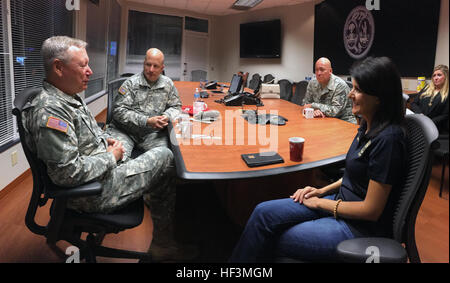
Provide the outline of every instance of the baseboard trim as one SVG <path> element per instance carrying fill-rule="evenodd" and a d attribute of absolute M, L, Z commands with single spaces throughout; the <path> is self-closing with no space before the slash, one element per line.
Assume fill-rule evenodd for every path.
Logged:
<path fill-rule="evenodd" d="M 103 110 L 95 117 L 97 122 L 106 122 L 107 110 L 107 108 L 106 108 Z"/>
<path fill-rule="evenodd" d="M 31 176 L 31 169 L 27 169 L 27 170 L 0 191 L 0 200 L 4 197 L 11 191 L 15 188 L 23 181 L 27 178 Z"/>

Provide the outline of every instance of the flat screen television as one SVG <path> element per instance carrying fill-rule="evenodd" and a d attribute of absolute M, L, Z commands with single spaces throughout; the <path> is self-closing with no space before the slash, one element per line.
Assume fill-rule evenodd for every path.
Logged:
<path fill-rule="evenodd" d="M 281 20 L 272 20 L 268 21 L 245 23 L 240 25 L 240 58 L 281 58 Z"/>

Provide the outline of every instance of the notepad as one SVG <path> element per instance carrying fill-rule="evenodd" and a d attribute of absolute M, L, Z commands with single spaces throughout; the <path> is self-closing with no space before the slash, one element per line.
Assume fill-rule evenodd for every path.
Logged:
<path fill-rule="evenodd" d="M 278 153 L 274 152 L 264 152 L 264 153 L 242 154 L 241 156 L 242 158 L 246 163 L 248 167 L 255 167 L 269 165 L 271 164 L 284 163 L 283 159 Z"/>

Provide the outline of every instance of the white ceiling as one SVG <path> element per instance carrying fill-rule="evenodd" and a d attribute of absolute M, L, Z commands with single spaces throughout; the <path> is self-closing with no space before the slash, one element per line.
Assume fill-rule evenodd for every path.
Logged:
<path fill-rule="evenodd" d="M 208 15 L 220 16 L 239 13 L 246 12 L 238 10 L 231 9 L 231 7 L 237 0 L 127 0 L 130 2 L 144 3 L 149 5 L 156 6 L 186 10 Z M 265 0 L 250 10 L 251 11 L 279 6 L 283 6 L 294 5 L 313 1 L 315 0 Z"/>

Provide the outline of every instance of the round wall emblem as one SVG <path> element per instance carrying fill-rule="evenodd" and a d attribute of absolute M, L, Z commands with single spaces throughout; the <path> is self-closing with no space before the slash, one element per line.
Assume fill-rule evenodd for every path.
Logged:
<path fill-rule="evenodd" d="M 375 33 L 375 26 L 373 17 L 370 11 L 364 6 L 356 6 L 350 13 L 347 18 L 344 28 L 343 36 L 345 49 L 350 56 L 355 59 L 359 59 L 365 56 L 369 51 L 372 45 L 374 39 Z"/>

